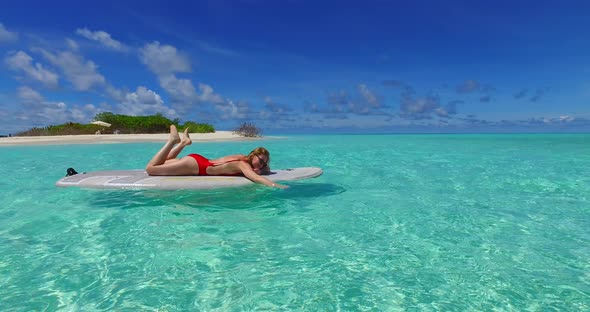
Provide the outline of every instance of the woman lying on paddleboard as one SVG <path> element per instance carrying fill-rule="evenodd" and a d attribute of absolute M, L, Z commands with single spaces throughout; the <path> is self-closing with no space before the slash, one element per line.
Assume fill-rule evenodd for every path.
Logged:
<path fill-rule="evenodd" d="M 210 160 L 198 154 L 191 154 L 179 159 L 176 158 L 184 147 L 192 143 L 188 133 L 188 127 L 184 132 L 184 136 L 182 141 L 175 126 L 171 124 L 169 139 L 158 153 L 147 164 L 146 171 L 149 175 L 158 176 L 173 176 L 190 175 L 213 176 L 221 176 L 242 175 L 254 182 L 277 188 L 287 188 L 288 186 L 279 184 L 271 181 L 260 175 L 270 173 L 270 169 L 268 165 L 270 158 L 269 152 L 263 147 L 259 147 L 253 150 L 248 156 L 240 155 L 232 155 Z"/>

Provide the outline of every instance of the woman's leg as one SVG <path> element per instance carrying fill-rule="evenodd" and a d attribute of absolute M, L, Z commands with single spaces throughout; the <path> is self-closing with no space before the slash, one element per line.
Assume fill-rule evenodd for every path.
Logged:
<path fill-rule="evenodd" d="M 199 175 L 199 168 L 197 163 L 194 158 L 186 156 L 180 159 L 175 159 L 167 161 L 163 164 L 154 166 L 147 165 L 146 171 L 149 175 L 158 176 L 171 176 L 194 175 Z"/>
<path fill-rule="evenodd" d="M 170 135 L 168 140 L 159 152 L 149 162 L 146 168 L 146 172 L 150 175 L 168 176 L 181 175 L 199 175 L 199 170 L 198 165 L 193 157 L 185 157 L 181 159 L 172 159 L 167 161 L 168 156 L 176 143 L 180 142 L 180 140 L 176 127 L 172 124 L 170 127 Z M 185 145 L 190 145 L 190 137 L 187 142 L 185 138 Z"/>
<path fill-rule="evenodd" d="M 176 128 L 173 124 L 170 127 L 170 134 L 168 140 L 158 153 L 156 153 L 152 159 L 148 162 L 147 167 L 161 165 L 165 162 L 169 153 L 176 143 L 181 142 Z"/>
<path fill-rule="evenodd" d="M 187 127 L 184 132 L 184 136 L 181 140 L 179 144 L 170 151 L 167 157 L 167 160 L 175 159 L 180 153 L 183 149 L 184 147 L 192 144 L 192 140 L 190 138 L 188 131 L 188 127 Z"/>

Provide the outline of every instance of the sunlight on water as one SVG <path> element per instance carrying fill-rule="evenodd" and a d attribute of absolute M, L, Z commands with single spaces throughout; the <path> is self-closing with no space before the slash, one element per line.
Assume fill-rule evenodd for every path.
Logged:
<path fill-rule="evenodd" d="M 213 157 L 225 154 L 244 153 L 261 144 L 271 150 L 273 168 L 319 166 L 325 170 L 320 178 L 289 183 L 289 190 L 275 190 L 254 185 L 230 190 L 190 191 L 106 191 L 56 188 L 54 184 L 70 166 L 82 171 L 142 168 L 160 145 L 150 144 L 0 147 L 0 233 L 0 307 L 1 311 L 66 310 L 310 310 L 577 310 L 590 310 L 590 142 L 590 135 L 384 135 L 300 136 L 255 142 L 193 144 L 190 151 Z"/>

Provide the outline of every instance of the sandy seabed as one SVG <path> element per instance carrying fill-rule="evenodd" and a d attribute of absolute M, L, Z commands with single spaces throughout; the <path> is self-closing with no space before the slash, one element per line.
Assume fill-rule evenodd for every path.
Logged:
<path fill-rule="evenodd" d="M 168 139 L 169 133 L 163 133 L 161 134 L 125 134 L 77 135 L 47 136 L 34 136 L 0 137 L 0 146 L 29 145 L 53 145 L 76 144 L 102 144 L 123 143 L 146 142 L 164 142 Z M 230 131 L 217 131 L 214 133 L 189 133 L 193 142 L 208 141 L 241 141 L 252 140 L 252 138 L 248 138 L 234 134 Z"/>

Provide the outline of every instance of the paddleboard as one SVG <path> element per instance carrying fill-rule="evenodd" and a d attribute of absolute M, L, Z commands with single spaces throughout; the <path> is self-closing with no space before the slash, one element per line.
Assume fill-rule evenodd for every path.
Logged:
<path fill-rule="evenodd" d="M 114 171 L 99 171 L 76 174 L 62 178 L 56 182 L 56 186 L 61 187 L 72 187 L 106 189 L 156 189 L 165 190 L 188 189 L 209 189 L 244 186 L 255 183 L 242 176 L 150 176 L 143 170 L 116 170 Z M 313 167 L 302 167 L 297 168 L 274 170 L 269 174 L 263 176 L 273 182 L 286 181 L 290 181 L 313 178 L 320 176 L 323 172 L 321 168 Z"/>

